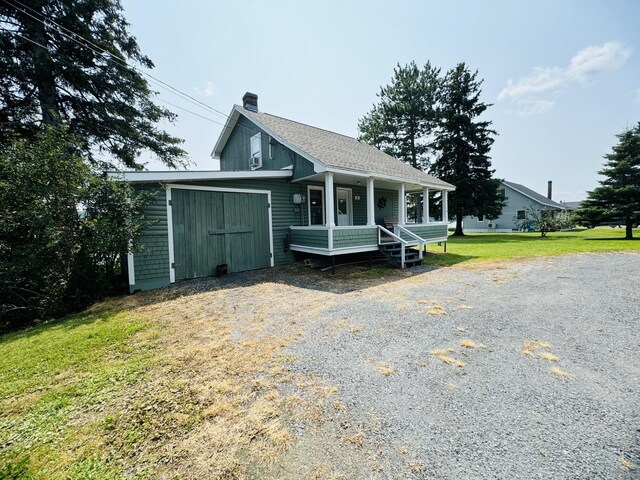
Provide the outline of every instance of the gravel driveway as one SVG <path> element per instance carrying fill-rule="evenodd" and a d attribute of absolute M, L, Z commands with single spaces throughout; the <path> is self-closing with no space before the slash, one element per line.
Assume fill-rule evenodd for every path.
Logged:
<path fill-rule="evenodd" d="M 640 259 L 635 253 L 573 255 L 521 261 L 419 271 L 400 279 L 396 276 L 376 286 L 335 295 L 318 319 L 309 323 L 303 336 L 288 349 L 297 359 L 291 369 L 306 375 L 314 375 L 337 388 L 336 399 L 347 407 L 335 411 L 327 425 L 317 431 L 300 430 L 299 448 L 292 448 L 280 470 L 281 478 L 303 478 L 319 472 L 316 478 L 416 478 L 463 479 L 617 479 L 640 478 L 631 464 L 640 465 L 640 304 L 638 300 Z"/>

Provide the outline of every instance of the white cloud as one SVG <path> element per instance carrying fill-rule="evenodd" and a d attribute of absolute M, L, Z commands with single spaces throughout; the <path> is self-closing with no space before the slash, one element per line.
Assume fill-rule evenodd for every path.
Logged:
<path fill-rule="evenodd" d="M 631 49 L 625 46 L 622 42 L 615 41 L 611 41 L 599 46 L 590 46 L 583 49 L 576 54 L 571 60 L 570 64 L 567 69 L 568 76 L 572 79 L 584 79 L 590 74 L 611 70 L 616 70 L 622 67 L 631 54 Z"/>
<path fill-rule="evenodd" d="M 557 92 L 564 87 L 576 82 L 587 83 L 591 76 L 600 72 L 615 70 L 622 67 L 631 54 L 631 49 L 618 41 L 611 41 L 597 46 L 589 46 L 581 50 L 574 55 L 566 67 L 535 67 L 532 73 L 515 81 L 509 80 L 506 87 L 498 94 L 498 101 L 512 99 L 521 109 L 518 115 L 525 116 L 540 114 L 550 110 L 554 102 L 538 98 L 540 94 Z"/>
<path fill-rule="evenodd" d="M 537 115 L 544 113 L 552 109 L 554 102 L 546 100 L 522 99 L 517 101 L 518 111 L 518 115 L 522 117 Z"/>
<path fill-rule="evenodd" d="M 218 93 L 218 87 L 211 81 L 207 81 L 204 87 L 205 88 L 194 87 L 194 90 L 203 95 L 207 97 L 210 97 Z"/>

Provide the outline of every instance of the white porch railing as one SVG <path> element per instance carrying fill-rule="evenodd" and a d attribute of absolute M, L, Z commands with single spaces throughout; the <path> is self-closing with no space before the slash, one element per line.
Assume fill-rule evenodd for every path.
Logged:
<path fill-rule="evenodd" d="M 422 259 L 423 257 L 423 247 L 426 242 L 426 240 L 417 235 L 406 228 L 400 225 L 394 225 L 397 230 L 406 234 L 418 242 L 419 246 L 419 258 Z"/>
<path fill-rule="evenodd" d="M 378 244 L 381 245 L 383 244 L 381 234 L 384 233 L 394 239 L 401 244 L 401 268 L 405 268 L 405 249 L 409 242 L 403 239 L 399 236 L 383 227 L 378 225 Z"/>

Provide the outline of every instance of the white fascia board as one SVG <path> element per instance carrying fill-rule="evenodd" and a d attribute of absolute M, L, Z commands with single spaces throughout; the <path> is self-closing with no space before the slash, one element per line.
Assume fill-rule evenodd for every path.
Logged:
<path fill-rule="evenodd" d="M 234 108 L 238 113 L 243 115 L 246 119 L 250 121 L 259 128 L 263 130 L 265 133 L 273 138 L 279 143 L 285 146 L 302 157 L 311 162 L 314 166 L 315 173 L 321 173 L 326 170 L 326 166 L 320 161 L 303 150 L 294 145 L 293 145 L 255 119 L 248 115 L 244 115 L 242 111 L 242 107 L 235 106 Z"/>
<path fill-rule="evenodd" d="M 230 113 L 227 117 L 225 124 L 210 156 L 215 159 L 219 159 L 219 154 L 226 144 L 237 121 L 239 117 L 239 113 L 235 104 Z"/>
<path fill-rule="evenodd" d="M 118 180 L 134 183 L 164 182 L 175 181 L 196 181 L 242 179 L 281 178 L 287 178 L 293 175 L 292 170 L 255 170 L 253 171 L 143 171 L 121 172 L 109 172 L 109 176 Z"/>

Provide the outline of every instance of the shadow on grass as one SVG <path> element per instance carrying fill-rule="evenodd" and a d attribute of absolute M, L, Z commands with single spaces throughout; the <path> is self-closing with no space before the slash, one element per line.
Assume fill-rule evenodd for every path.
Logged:
<path fill-rule="evenodd" d="M 51 319 L 26 328 L 11 331 L 7 331 L 0 333 L 0 348 L 4 343 L 21 338 L 28 338 L 50 329 L 62 329 L 70 331 L 76 328 L 94 323 L 100 321 L 107 321 L 118 313 L 105 309 L 93 312 L 86 312 L 76 313 L 55 319 Z"/>
<path fill-rule="evenodd" d="M 592 241 L 639 241 L 640 237 L 629 239 L 622 237 L 616 237 L 610 238 L 612 237 L 606 238 L 586 238 L 583 240 Z"/>

